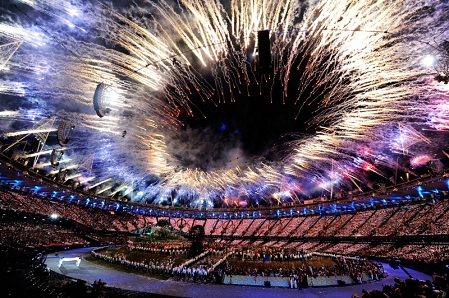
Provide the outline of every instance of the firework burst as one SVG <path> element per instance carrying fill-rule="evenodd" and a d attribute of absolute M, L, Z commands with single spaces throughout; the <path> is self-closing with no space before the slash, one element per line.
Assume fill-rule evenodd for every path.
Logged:
<path fill-rule="evenodd" d="M 64 183 L 113 197 L 125 197 L 138 201 L 208 207 L 229 198 L 250 200 L 241 206 L 273 198 L 279 203 L 284 196 L 294 201 L 300 196 L 311 196 L 319 185 L 328 192 L 358 190 L 370 183 L 365 172 L 370 171 L 386 181 L 398 165 L 396 155 L 420 152 L 419 143 L 429 145 L 433 141 L 418 132 L 417 128 L 447 129 L 447 89 L 434 79 L 435 73 L 419 62 L 437 48 L 431 44 L 448 39 L 446 31 L 448 5 L 439 1 L 357 1 L 353 0 L 312 2 L 257 0 L 211 1 L 181 0 L 176 3 L 147 1 L 127 7 L 112 3 L 73 3 L 34 0 L 3 7 L 0 28 L 1 44 L 21 45 L 12 54 L 1 58 L 0 91 L 5 110 L 0 111 L 2 133 L 9 145 L 3 152 L 10 154 L 23 136 L 45 132 L 46 141 L 33 158 L 40 169 L 47 169 L 48 175 L 56 175 L 49 163 L 54 128 L 40 127 L 39 120 L 47 118 L 70 122 L 76 126 L 59 167 L 69 172 Z M 186 129 L 181 117 L 208 117 L 197 104 L 204 102 L 217 106 L 237 101 L 241 95 L 269 97 L 272 102 L 292 102 L 299 122 L 307 107 L 315 107 L 305 125 L 315 131 L 313 135 L 290 134 L 293 139 L 283 144 L 282 158 L 268 161 L 263 157 L 228 154 L 239 150 L 225 146 L 200 149 L 215 152 L 205 169 L 200 162 L 186 163 L 184 155 L 198 148 L 198 139 L 186 146 Z M 270 29 L 272 73 L 261 75 L 257 72 L 257 30 Z M 110 95 L 105 100 L 107 115 L 98 119 L 92 106 L 92 96 L 99 83 L 105 84 Z M 83 158 L 92 156 L 91 169 L 83 168 Z M 26 160 L 34 149 L 27 147 L 28 155 L 20 153 Z M 445 55 L 439 55 L 436 63 L 443 63 Z M 397 149 L 398 140 L 408 147 Z M 410 134 L 404 136 L 404 126 Z"/>

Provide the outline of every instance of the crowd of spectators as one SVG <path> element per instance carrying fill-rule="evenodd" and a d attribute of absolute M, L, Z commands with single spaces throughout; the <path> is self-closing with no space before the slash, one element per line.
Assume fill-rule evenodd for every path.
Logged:
<path fill-rule="evenodd" d="M 391 244 L 386 244 L 382 245 L 372 246 L 366 248 L 359 251 L 360 255 L 373 256 L 371 257 L 380 256 L 391 258 L 396 258 L 404 260 L 413 261 L 420 261 L 428 263 L 432 263 L 443 262 L 449 260 L 449 247 L 446 245 L 416 245 L 418 244 L 410 245 L 398 246 Z"/>
<path fill-rule="evenodd" d="M 262 253 L 270 248 L 274 250 L 282 248 L 286 251 L 300 251 L 319 252 L 362 257 L 373 257 L 396 258 L 409 261 L 419 261 L 429 263 L 445 262 L 449 260 L 449 246 L 443 243 L 430 245 L 420 243 L 408 244 L 400 246 L 393 242 L 381 244 L 343 242 L 339 243 L 329 242 L 307 241 L 289 242 L 284 241 L 244 240 L 233 240 L 229 241 L 221 241 L 221 243 L 226 243 L 233 246 L 245 246 L 258 247 L 254 250 L 260 253 L 254 258 L 258 260 L 266 256 Z M 286 260 L 293 261 L 300 259 L 300 256 L 296 254 L 291 255 L 279 254 L 271 255 L 271 260 L 276 261 Z M 253 259 L 252 254 L 246 255 L 245 253 L 244 258 Z"/>
<path fill-rule="evenodd" d="M 56 251 L 73 247 L 79 247 L 103 244 L 103 245 L 112 244 L 124 244 L 128 243 L 129 239 L 126 235 L 117 233 L 111 234 L 86 232 L 78 228 L 71 220 L 55 217 L 50 217 L 33 213 L 21 212 L 10 210 L 0 209 L 0 247 L 6 247 L 18 249 L 44 249 L 48 251 Z"/>
<path fill-rule="evenodd" d="M 351 255 L 393 257 L 411 261 L 418 260 L 429 262 L 439 262 L 449 260 L 449 250 L 447 245 L 428 245 L 424 243 L 412 243 L 404 245 L 397 245 L 392 242 L 387 244 L 353 243 L 336 243 L 316 240 L 288 241 L 289 240 L 277 241 L 270 240 L 270 236 L 290 238 L 295 237 L 323 237 L 366 236 L 399 237 L 407 235 L 430 235 L 449 234 L 449 200 L 429 200 L 412 204 L 358 211 L 354 213 L 331 215 L 314 215 L 275 219 L 212 219 L 202 220 L 184 219 L 168 219 L 175 229 L 180 229 L 185 232 L 191 225 L 204 224 L 205 235 L 223 235 L 222 244 L 279 247 L 304 251 L 313 251 Z M 45 215 L 57 214 L 61 217 L 91 228 L 81 236 L 70 229 L 56 229 L 54 225 L 41 223 L 27 223 L 26 219 L 11 223 L 1 223 L 2 234 L 0 239 L 5 245 L 46 246 L 56 244 L 88 244 L 93 241 L 103 244 L 124 244 L 128 242 L 128 238 L 122 234 L 134 230 L 156 223 L 156 219 L 152 217 L 98 208 L 92 208 L 76 203 L 69 203 L 51 198 L 37 198 L 27 194 L 3 189 L 0 193 L 0 208 L 4 210 L 25 211 L 30 214 Z M 275 261 L 291 257 L 283 254 L 276 254 L 272 257 Z M 244 236 L 263 236 L 264 238 L 254 239 Z M 231 238 L 235 235 L 243 237 L 238 239 Z M 17 230 L 24 230 L 20 234 Z"/>
<path fill-rule="evenodd" d="M 20 221 L 14 221 L 10 222 L 0 222 L 0 246 L 10 247 L 14 246 L 18 246 L 32 248 L 38 247 L 39 248 L 54 246 L 88 245 L 89 243 L 87 240 L 73 232 L 72 230 L 63 228 L 57 225 L 50 224 L 32 223 Z"/>
<path fill-rule="evenodd" d="M 145 216 L 139 216 L 124 212 L 117 212 L 117 210 L 107 210 L 107 208 L 102 208 L 100 204 L 93 208 L 85 206 L 77 201 L 69 203 L 53 198 L 52 199 L 35 197 L 34 195 L 13 191 L 7 191 L 3 189 L 0 192 L 0 208 L 21 211 L 49 216 L 55 214 L 64 218 L 69 218 L 91 229 L 98 231 L 131 232 L 141 229 L 156 222 L 152 218 Z"/>
<path fill-rule="evenodd" d="M 405 298 L 409 297 L 420 298 L 439 298 L 446 297 L 448 290 L 449 281 L 446 274 L 442 276 L 435 274 L 432 275 L 432 280 L 419 280 L 412 278 L 407 279 L 403 281 L 397 278 L 394 279 L 395 283 L 394 285 L 384 285 L 382 290 L 370 290 L 372 291 L 362 290 L 361 295 L 357 294 L 352 295 L 352 298 Z"/>
<path fill-rule="evenodd" d="M 194 225 L 200 224 L 204 225 L 206 235 L 239 236 L 269 236 L 292 237 L 332 237 L 355 236 L 389 236 L 449 234 L 449 200 L 431 200 L 408 205 L 400 205 L 391 207 L 365 210 L 345 214 L 313 215 L 276 219 L 247 219 L 209 219 L 201 221 L 190 219 L 169 219 L 172 226 L 176 229 L 186 232 Z M 54 213 L 73 220 L 94 230 L 124 232 L 135 231 L 156 223 L 153 217 L 109 210 L 98 205 L 94 207 L 88 207 L 78 202 L 67 203 L 56 199 L 50 199 L 36 198 L 28 194 L 12 191 L 2 190 L 0 194 L 0 207 L 49 215 Z"/>
<path fill-rule="evenodd" d="M 128 246 L 129 250 L 143 251 L 143 252 L 159 254 L 178 255 L 187 255 L 190 247 L 190 243 L 186 242 L 174 241 L 168 241 L 166 242 L 139 242 Z"/>
<path fill-rule="evenodd" d="M 57 250 L 64 249 L 68 247 L 75 247 L 97 245 L 127 244 L 129 241 L 129 237 L 121 234 L 108 235 L 110 234 L 87 233 L 76 229 L 67 225 L 62 225 L 58 223 L 50 223 L 38 220 L 21 219 L 23 220 L 7 220 L 9 221 L 0 220 L 0 247 L 30 248 L 29 249 L 35 248 L 51 250 Z"/>
<path fill-rule="evenodd" d="M 88 233 L 83 233 L 84 236 L 89 239 L 101 246 L 106 245 L 122 245 L 126 244 L 130 241 L 128 236 L 127 236 L 123 234 L 108 234 Z"/>
<path fill-rule="evenodd" d="M 365 210 L 347 214 L 315 215 L 301 216 L 292 218 L 270 219 L 244 219 L 236 220 L 208 219 L 205 226 L 205 235 L 263 236 L 298 237 L 330 237 L 353 236 L 393 236 L 416 235 L 428 235 L 449 234 L 449 211 L 449 200 L 438 201 L 434 200 L 410 205 Z"/>

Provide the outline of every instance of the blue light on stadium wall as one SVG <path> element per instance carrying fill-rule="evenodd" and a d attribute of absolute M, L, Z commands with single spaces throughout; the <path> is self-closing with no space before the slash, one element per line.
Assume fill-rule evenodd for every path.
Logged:
<path fill-rule="evenodd" d="M 423 190 L 422 186 L 419 186 L 416 188 L 420 197 L 423 198 L 423 195 L 422 190 Z"/>

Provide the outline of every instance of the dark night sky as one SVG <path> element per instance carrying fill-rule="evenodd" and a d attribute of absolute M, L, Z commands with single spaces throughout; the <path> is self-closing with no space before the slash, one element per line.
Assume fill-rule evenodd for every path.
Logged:
<path fill-rule="evenodd" d="M 315 127 L 309 128 L 305 123 L 311 119 L 316 109 L 316 104 L 304 106 L 298 116 L 302 103 L 301 99 L 296 105 L 294 104 L 299 94 L 294 80 L 299 80 L 301 72 L 296 70 L 291 73 L 288 95 L 283 101 L 283 89 L 278 77 L 274 78 L 274 85 L 272 77 L 266 82 L 263 78 L 262 89 L 253 79 L 249 87 L 249 97 L 246 86 L 240 86 L 241 94 L 234 89 L 235 102 L 230 102 L 228 93 L 226 103 L 219 103 L 217 108 L 211 101 L 203 102 L 195 97 L 191 98 L 197 107 L 193 107 L 196 117 L 183 117 L 184 123 L 193 128 L 202 129 L 208 128 L 226 137 L 238 137 L 242 143 L 242 147 L 248 155 L 264 156 L 270 160 L 275 160 L 282 157 L 283 148 L 282 144 L 292 139 L 282 135 L 292 133 L 302 133 L 311 134 L 315 133 Z M 256 72 L 256 78 L 262 82 L 261 75 Z M 201 114 L 198 109 L 206 115 L 206 120 Z M 304 95 L 308 96 L 307 89 Z M 214 97 L 215 102 L 219 101 Z M 294 119 L 298 115 L 297 121 Z"/>

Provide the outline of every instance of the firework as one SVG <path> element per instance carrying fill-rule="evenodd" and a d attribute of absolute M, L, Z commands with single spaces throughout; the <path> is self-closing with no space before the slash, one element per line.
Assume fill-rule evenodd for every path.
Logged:
<path fill-rule="evenodd" d="M 435 73 L 418 62 L 437 48 L 428 44 L 433 35 L 443 40 L 448 38 L 443 30 L 448 25 L 443 13 L 448 5 L 437 1 L 408 0 L 404 1 L 322 1 L 300 5 L 298 1 L 236 0 L 230 2 L 182 0 L 174 4 L 163 1 L 150 1 L 124 8 L 107 3 L 89 4 L 34 0 L 3 8 L 3 15 L 20 14 L 19 7 L 34 11 L 17 19 L 3 17 L 0 26 L 0 42 L 13 42 L 18 49 L 4 63 L 0 75 L 0 93 L 18 98 L 17 105 L 7 104 L 0 117 L 8 120 L 8 125 L 2 124 L 2 135 L 10 144 L 3 152 L 13 152 L 17 137 L 31 134 L 52 133 L 56 128 L 40 128 L 32 125 L 46 117 L 57 121 L 69 121 L 75 125 L 60 167 L 70 172 L 65 181 L 77 178 L 98 194 L 129 197 L 137 201 L 143 199 L 156 203 L 182 199 L 192 206 L 213 205 L 213 199 L 246 196 L 258 201 L 268 198 L 297 200 L 296 194 L 310 196 L 314 185 L 329 191 L 359 189 L 367 183 L 365 171 L 386 179 L 398 168 L 395 155 L 412 154 L 420 144 L 428 145 L 434 141 L 418 132 L 419 125 L 441 130 L 447 129 L 447 93 L 442 84 L 434 81 Z M 192 99 L 219 104 L 236 101 L 237 94 L 253 95 L 254 85 L 282 89 L 282 98 L 273 98 L 273 92 L 263 95 L 284 103 L 293 96 L 298 115 L 309 106 L 317 106 L 314 115 L 305 124 L 318 130 L 314 135 L 293 134 L 296 139 L 285 144 L 288 148 L 280 161 L 266 161 L 262 156 L 231 163 L 221 162 L 207 170 L 181 163 L 178 152 L 192 150 L 196 145 L 188 146 L 178 141 L 186 131 L 179 116 L 207 117 Z M 273 73 L 261 77 L 255 70 L 257 30 L 270 30 Z M 92 95 L 101 82 L 112 92 L 105 100 L 108 113 L 101 119 L 96 116 L 92 104 Z M 39 167 L 48 167 L 48 175 L 56 174 L 45 154 L 51 151 L 51 142 L 23 156 L 40 158 Z M 33 116 L 18 109 L 31 105 L 37 108 Z M 90 156 L 90 170 L 83 169 L 82 156 Z M 362 147 L 370 151 L 369 155 L 359 154 Z M 444 56 L 439 55 L 435 63 L 443 63 Z M 46 23 L 35 14 L 45 14 Z"/>

